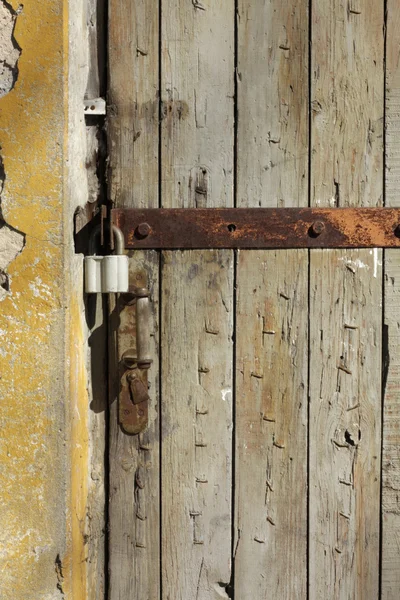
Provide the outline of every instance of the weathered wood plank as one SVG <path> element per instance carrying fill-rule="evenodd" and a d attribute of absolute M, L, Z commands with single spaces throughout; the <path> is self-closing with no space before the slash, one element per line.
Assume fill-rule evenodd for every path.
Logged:
<path fill-rule="evenodd" d="M 383 425 L 382 490 L 382 600 L 397 600 L 400 595 L 400 476 L 400 457 L 399 453 L 400 441 L 400 257 L 397 251 L 385 251 L 384 269 L 385 275 L 385 344 L 385 379 Z M 400 172 L 400 69 L 399 58 L 400 36 L 400 7 L 397 1 L 389 0 L 387 6 L 386 107 L 386 176 L 385 180 L 386 206 L 399 206 Z"/>
<path fill-rule="evenodd" d="M 115 372 L 115 362 L 122 340 L 115 334 L 119 323 L 111 321 L 110 434 L 109 461 L 110 476 L 109 523 L 109 600 L 142 600 L 146 598 L 158 598 L 160 594 L 159 461 L 158 376 L 158 317 L 159 262 L 157 254 L 150 251 L 145 253 L 134 252 L 131 262 L 131 271 L 144 268 L 147 272 L 152 292 L 153 331 L 152 346 L 154 362 L 149 372 L 151 398 L 148 430 L 139 436 L 126 436 L 119 427 L 117 400 L 119 382 Z M 110 0 L 108 9 L 109 19 L 109 73 L 108 148 L 110 157 L 109 180 L 109 195 L 117 207 L 158 207 L 159 79 L 159 3 L 152 0 L 138 0 L 132 3 L 121 0 Z"/>
<path fill-rule="evenodd" d="M 381 390 L 381 271 L 377 252 L 354 251 L 346 253 L 342 251 L 313 251 L 311 259 L 310 362 L 310 598 L 332 597 L 343 599 L 378 598 L 379 575 L 380 424 Z"/>
<path fill-rule="evenodd" d="M 234 83 L 233 77 L 234 63 L 234 0 L 216 4 L 206 1 L 163 0 L 162 7 L 162 141 L 162 173 L 162 206 L 168 208 L 233 206 L 233 105 Z"/>
<path fill-rule="evenodd" d="M 112 201 L 119 207 L 158 207 L 158 201 L 159 85 L 159 2 L 154 0 L 136 0 L 132 3 L 121 0 L 109 0 L 109 84 L 108 97 L 109 105 L 107 118 L 109 137 L 109 192 Z"/>
<path fill-rule="evenodd" d="M 381 251 L 360 250 L 356 251 L 312 251 L 310 267 L 310 419 L 309 423 L 310 455 L 310 495 L 309 596 L 311 600 L 329 597 L 364 600 L 377 598 L 379 585 L 379 526 L 381 387 Z M 311 202 L 313 206 L 378 205 L 382 204 L 383 30 L 384 20 L 383 5 L 372 0 L 353 2 L 323 0 L 312 5 L 312 55 Z"/>
<path fill-rule="evenodd" d="M 240 598 L 306 598 L 307 564 L 307 349 L 308 255 L 307 251 L 255 252 L 240 251 L 237 265 L 237 312 L 235 520 L 235 595 Z M 307 206 L 308 154 L 308 2 L 301 0 L 289 3 L 239 0 L 238 32 L 237 206 Z"/>
<path fill-rule="evenodd" d="M 152 319 L 151 328 L 151 351 L 154 361 L 148 374 L 150 387 L 149 426 L 142 434 L 131 436 L 124 433 L 118 422 L 118 402 L 119 380 L 116 366 L 124 351 L 135 345 L 135 340 L 123 339 L 117 334 L 120 317 L 114 306 L 111 312 L 110 335 L 110 381 L 109 482 L 109 596 L 111 600 L 158 598 L 160 593 L 159 568 L 160 555 L 159 548 L 159 508 L 160 504 L 159 471 L 158 360 L 158 288 L 159 260 L 156 252 L 137 252 L 131 257 L 130 264 L 131 281 L 144 270 L 147 275 L 151 298 Z"/>
<path fill-rule="evenodd" d="M 230 583 L 231 527 L 232 388 L 233 253 L 229 251 L 205 251 L 201 252 L 168 252 L 163 254 L 162 286 L 162 596 L 164 600 L 183 598 L 208 600 L 226 597 L 226 587 Z M 205 1 L 164 0 L 162 4 L 162 149 L 161 166 L 162 206 L 167 207 L 233 206 L 233 190 L 234 0 L 217 3 Z"/>
<path fill-rule="evenodd" d="M 246 589 L 252 598 L 306 598 L 307 536 L 307 359 L 308 295 L 308 251 L 240 251 L 238 262 L 237 345 L 236 445 L 236 523 L 237 535 L 235 555 L 235 593 L 241 598 L 247 597 Z"/>
<path fill-rule="evenodd" d="M 107 362 L 107 309 L 104 297 L 98 295 L 86 297 L 86 321 L 89 329 L 88 350 L 89 387 L 88 391 L 90 402 L 89 420 L 90 436 L 90 469 L 88 485 L 88 527 L 87 548 L 88 600 L 103 600 L 106 595 L 106 521 L 105 517 L 106 497 L 105 483 L 108 476 L 106 470 L 106 427 L 108 407 Z M 87 0 L 85 7 L 89 57 L 89 69 L 86 86 L 85 97 L 91 98 L 100 96 L 105 90 L 105 61 L 104 32 L 105 25 L 104 14 L 105 0 Z M 90 120 L 86 125 L 86 152 L 87 200 L 94 206 L 99 200 L 104 192 L 101 187 L 98 171 L 99 160 L 104 159 L 102 144 L 103 134 L 103 123 L 98 120 Z M 83 208 L 82 214 L 87 214 Z"/>
<path fill-rule="evenodd" d="M 107 566 L 105 562 L 106 537 L 105 508 L 106 504 L 105 489 L 105 482 L 107 478 L 105 454 L 106 442 L 106 424 L 108 407 L 107 370 L 107 312 L 104 299 L 101 295 L 92 295 L 86 301 L 86 319 L 90 328 L 88 341 L 89 353 L 89 369 L 91 381 L 88 392 L 90 403 L 89 421 L 90 435 L 90 469 L 88 485 L 88 577 L 88 600 L 102 600 L 106 594 L 105 573 Z"/>
<path fill-rule="evenodd" d="M 107 50 L 105 42 L 106 36 L 106 27 L 107 27 L 105 15 L 106 11 L 106 0 L 87 0 L 86 17 L 88 36 L 89 64 L 89 71 L 85 94 L 85 98 L 92 99 L 105 95 L 107 82 L 106 79 L 106 56 Z"/>
<path fill-rule="evenodd" d="M 233 318 L 232 301 L 233 269 L 231 253 L 224 251 L 165 252 L 162 273 L 163 288 L 162 303 L 162 340 L 164 340 L 162 357 L 162 586 L 164 598 L 215 599 L 226 596 L 224 588 L 230 583 L 231 523 L 232 414 L 232 326 Z"/>
<path fill-rule="evenodd" d="M 238 175 L 237 206 L 266 206 L 270 207 L 307 206 L 308 148 L 308 1 L 300 0 L 284 3 L 277 0 L 270 2 L 255 2 L 251 0 L 238 0 L 238 80 L 237 169 Z"/>

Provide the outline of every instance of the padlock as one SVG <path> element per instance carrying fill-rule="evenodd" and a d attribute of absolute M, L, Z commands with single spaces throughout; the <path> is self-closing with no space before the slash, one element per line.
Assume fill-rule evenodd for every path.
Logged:
<path fill-rule="evenodd" d="M 89 256 L 85 256 L 85 292 L 89 294 L 96 293 L 123 293 L 128 291 L 129 285 L 129 263 L 128 258 L 124 253 L 125 246 L 123 233 L 118 227 L 114 226 L 112 228 L 115 244 L 115 255 L 99 256 L 95 255 L 96 247 L 96 241 L 100 233 L 100 225 L 93 230 L 89 240 Z"/>

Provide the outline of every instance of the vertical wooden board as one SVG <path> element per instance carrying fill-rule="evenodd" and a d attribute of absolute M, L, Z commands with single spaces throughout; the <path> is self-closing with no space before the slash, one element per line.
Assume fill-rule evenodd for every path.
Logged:
<path fill-rule="evenodd" d="M 164 598 L 196 598 L 206 600 L 227 597 L 225 590 L 230 581 L 231 530 L 232 406 L 232 298 L 233 266 L 231 252 L 199 251 L 166 253 L 162 273 L 163 288 L 162 305 L 162 500 L 162 586 Z"/>
<path fill-rule="evenodd" d="M 357 251 L 311 251 L 310 256 L 310 402 L 309 423 L 310 455 L 309 530 L 309 599 L 329 597 L 344 599 L 376 599 L 379 588 L 380 470 L 382 289 L 381 250 L 361 250 Z M 313 4 L 312 12 L 311 161 L 311 203 L 315 206 L 376 206 L 382 204 L 383 35 L 383 4 L 373 0 L 349 2 L 324 0 Z"/>
<path fill-rule="evenodd" d="M 276 0 L 268 1 L 238 0 L 238 57 L 237 110 L 238 114 L 237 131 L 237 174 L 238 178 L 237 205 L 243 207 L 272 207 L 307 206 L 308 158 L 308 0 L 294 0 L 287 3 Z"/>
<path fill-rule="evenodd" d="M 233 147 L 234 45 L 234 0 L 214 3 L 209 0 L 163 0 L 162 5 L 162 152 L 161 161 L 162 195 L 161 202 L 163 207 L 212 207 L 231 206 L 233 202 Z"/>
<path fill-rule="evenodd" d="M 85 98 L 90 99 L 97 98 L 104 95 L 106 87 L 106 58 L 107 48 L 105 43 L 106 37 L 106 0 L 87 0 L 86 17 L 88 37 L 89 63 L 89 70 L 85 94 Z"/>
<path fill-rule="evenodd" d="M 148 277 L 148 283 L 151 294 L 152 320 L 151 327 L 151 351 L 154 361 L 149 371 L 150 397 L 148 429 L 138 435 L 128 435 L 122 431 L 118 421 L 118 405 L 119 377 L 115 370 L 118 360 L 129 345 L 129 340 L 119 338 L 118 333 L 120 315 L 114 303 L 111 313 L 110 376 L 110 398 L 109 491 L 109 596 L 110 600 L 158 598 L 160 592 L 159 569 L 160 554 L 159 549 L 159 473 L 158 360 L 158 281 L 159 261 L 157 252 L 142 252 L 136 251 L 130 261 L 131 280 L 144 269 Z M 132 339 L 133 348 L 136 340 Z"/>
<path fill-rule="evenodd" d="M 384 57 L 383 39 L 384 25 L 384 4 L 373 0 L 320 0 L 312 5 L 311 104 L 312 121 L 311 126 L 311 206 L 378 206 L 382 204 L 383 190 L 382 184 L 384 89 L 383 77 Z"/>
<path fill-rule="evenodd" d="M 105 298 L 101 295 L 88 295 L 86 299 L 85 313 L 89 336 L 88 341 L 89 352 L 88 361 L 90 371 L 88 392 L 90 401 L 89 421 L 90 435 L 90 471 L 88 485 L 88 504 L 87 511 L 88 523 L 87 546 L 88 600 L 103 600 L 106 595 L 106 510 L 105 483 L 107 479 L 106 466 L 108 461 L 106 456 L 107 438 L 108 399 L 107 340 L 107 311 Z M 86 19 L 88 39 L 89 67 L 85 93 L 85 98 L 97 98 L 105 91 L 105 56 L 106 48 L 99 43 L 104 40 L 105 18 L 104 20 L 105 0 L 87 0 L 86 9 Z M 87 200 L 93 207 L 102 194 L 101 183 L 98 172 L 99 160 L 104 160 L 102 147 L 103 137 L 103 118 L 94 118 L 86 122 L 86 154 Z M 86 217 L 87 211 L 83 208 L 82 212 Z"/>
<path fill-rule="evenodd" d="M 306 598 L 307 534 L 307 339 L 308 317 L 308 251 L 240 251 L 238 264 L 236 407 L 236 518 L 237 536 L 235 554 L 235 594 L 240 598 Z"/>
<path fill-rule="evenodd" d="M 87 547 L 88 551 L 88 600 L 102 600 L 106 595 L 105 574 L 107 567 L 105 559 L 106 540 L 105 527 L 105 508 L 106 504 L 105 491 L 105 483 L 107 479 L 105 454 L 106 450 L 106 425 L 108 406 L 107 371 L 107 314 L 103 295 L 92 295 L 87 297 L 86 308 L 87 322 L 91 317 L 94 321 L 87 324 L 90 328 L 88 341 L 91 378 L 88 392 L 90 400 L 89 422 L 90 432 L 90 469 L 88 485 L 88 505 L 87 509 L 88 523 Z"/>
<path fill-rule="evenodd" d="M 384 338 L 386 345 L 384 349 L 385 357 L 385 378 L 383 424 L 382 490 L 382 599 L 387 600 L 396 600 L 400 595 L 400 502 L 399 498 L 400 482 L 400 399 L 400 256 L 396 250 L 386 250 L 384 265 L 385 278 L 385 331 Z M 399 65 L 400 31 L 400 7 L 397 1 L 388 0 L 387 9 L 386 98 L 386 175 L 385 180 L 386 206 L 399 206 L 400 162 L 400 69 Z"/>
<path fill-rule="evenodd" d="M 108 9 L 109 21 L 109 71 L 108 108 L 107 112 L 109 156 L 109 192 L 111 200 L 119 207 L 158 207 L 159 83 L 159 2 L 155 0 L 138 0 L 127 2 L 123 0 L 110 0 Z"/>
<path fill-rule="evenodd" d="M 237 264 L 236 401 L 235 532 L 235 594 L 241 598 L 306 598 L 307 564 L 307 351 L 308 253 L 294 251 L 270 252 L 240 251 Z M 239 207 L 308 206 L 308 1 L 300 0 L 288 3 L 238 0 L 237 201 Z"/>
<path fill-rule="evenodd" d="M 384 338 L 386 345 L 385 351 L 384 376 L 385 387 L 384 392 L 382 478 L 382 600 L 397 600 L 400 595 L 400 451 L 400 352 L 400 264 L 398 252 L 394 251 L 385 251 L 385 331 Z"/>
<path fill-rule="evenodd" d="M 229 251 L 165 252 L 162 279 L 162 596 L 165 600 L 183 598 L 214 599 L 226 596 L 226 587 L 230 582 L 231 530 L 232 386 L 232 333 L 233 253 Z M 216 3 L 205 0 L 162 0 L 162 113 L 161 200 L 164 207 L 198 207 L 233 206 L 234 0 Z"/>
<path fill-rule="evenodd" d="M 331 596 L 342 599 L 378 598 L 379 570 L 380 437 L 381 383 L 381 271 L 378 264 L 378 251 L 355 251 L 349 252 L 313 251 L 311 261 L 312 284 L 311 288 L 310 327 L 311 348 L 310 361 L 310 598 L 319 598 Z"/>
<path fill-rule="evenodd" d="M 158 281 L 159 262 L 157 253 L 133 253 L 131 269 L 146 269 L 152 290 L 154 329 L 153 350 L 154 361 L 150 370 L 151 400 L 149 428 L 140 436 L 128 436 L 122 432 L 118 422 L 118 398 L 119 380 L 115 370 L 118 350 L 122 340 L 118 335 L 118 318 L 111 318 L 110 335 L 111 347 L 109 475 L 109 600 L 158 598 L 160 593 L 159 458 L 158 385 L 157 321 Z M 159 172 L 159 2 L 151 0 L 136 0 L 132 3 L 121 0 L 110 0 L 108 7 L 108 21 L 109 77 L 107 127 L 109 157 L 109 196 L 116 207 L 141 207 L 152 208 L 158 206 Z"/>

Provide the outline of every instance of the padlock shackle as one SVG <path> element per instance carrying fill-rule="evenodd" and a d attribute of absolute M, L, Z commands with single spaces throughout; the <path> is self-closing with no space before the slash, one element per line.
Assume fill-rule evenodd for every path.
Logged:
<path fill-rule="evenodd" d="M 115 249 L 115 253 L 118 255 L 123 255 L 125 248 L 125 239 L 123 234 L 120 228 L 113 224 L 112 229 L 114 239 Z M 89 245 L 88 249 L 89 255 L 93 256 L 96 255 L 96 247 L 97 239 L 101 232 L 101 226 L 97 225 L 93 230 L 89 238 Z"/>
<path fill-rule="evenodd" d="M 96 255 L 96 245 L 97 237 L 100 235 L 101 231 L 101 226 L 97 225 L 92 231 L 89 238 L 88 251 L 89 255 L 94 256 Z"/>
<path fill-rule="evenodd" d="M 116 225 L 112 225 L 112 230 L 114 238 L 115 247 L 115 251 L 117 255 L 121 255 L 124 254 L 125 248 L 125 239 L 123 234 L 120 228 L 119 229 Z"/>

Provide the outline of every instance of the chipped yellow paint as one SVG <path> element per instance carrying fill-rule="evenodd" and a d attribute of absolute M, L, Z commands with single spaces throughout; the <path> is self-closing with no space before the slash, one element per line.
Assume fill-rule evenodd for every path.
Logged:
<path fill-rule="evenodd" d="M 64 564 L 70 575 L 70 579 L 66 583 L 64 591 L 75 600 L 87 598 L 87 575 L 86 571 L 87 557 L 87 547 L 85 543 L 86 527 L 88 485 L 87 480 L 88 456 L 88 425 L 87 418 L 89 402 L 86 387 L 87 374 L 84 367 L 85 363 L 83 353 L 84 343 L 81 319 L 83 308 L 76 300 L 76 298 L 72 298 L 70 314 L 70 376 L 71 424 L 71 436 L 70 443 L 72 451 L 71 490 L 71 506 L 70 523 L 72 535 L 72 546 L 64 558 Z"/>
<path fill-rule="evenodd" d="M 11 293 L 0 305 L 0 370 L 1 382 L 0 405 L 0 596 L 3 600 L 46 600 L 64 596 L 76 600 L 86 599 L 86 563 L 85 534 L 88 448 L 87 431 L 87 400 L 82 314 L 75 288 L 68 279 L 71 244 L 70 222 L 65 229 L 66 125 L 66 66 L 68 62 L 67 0 L 26 0 L 21 7 L 14 35 L 23 51 L 18 64 L 19 74 L 14 90 L 0 100 L 0 143 L 6 177 L 2 200 L 2 213 L 9 225 L 26 234 L 26 243 L 22 252 L 10 266 Z M 20 2 L 12 0 L 13 9 L 17 9 Z"/>

